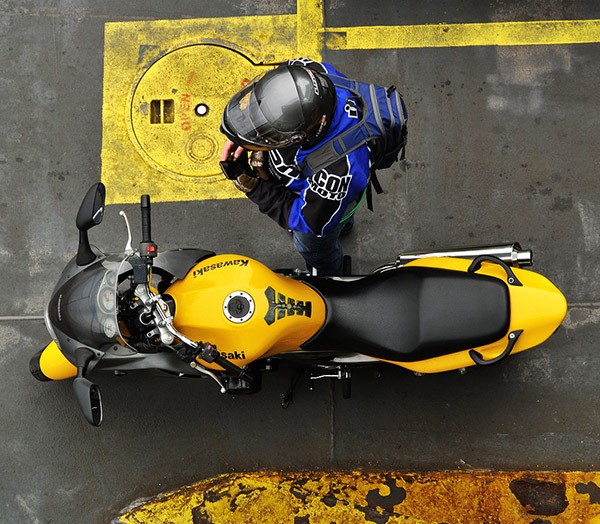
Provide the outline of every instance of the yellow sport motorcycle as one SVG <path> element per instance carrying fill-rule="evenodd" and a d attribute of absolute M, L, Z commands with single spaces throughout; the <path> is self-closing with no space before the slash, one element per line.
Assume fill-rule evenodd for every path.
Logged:
<path fill-rule="evenodd" d="M 394 263 L 380 267 L 368 275 L 333 277 L 311 275 L 300 271 L 273 271 L 255 259 L 235 254 L 218 254 L 200 249 L 178 249 L 159 253 L 151 238 L 150 200 L 147 194 L 141 197 L 142 240 L 137 251 L 131 247 L 131 233 L 124 254 L 105 254 L 89 244 L 88 230 L 102 221 L 106 188 L 100 183 L 91 187 L 80 206 L 76 222 L 80 234 L 77 254 L 64 270 L 48 304 L 44 318 L 53 341 L 30 359 L 30 372 L 41 381 L 73 379 L 75 395 L 87 420 L 98 427 L 103 419 L 100 389 L 85 376 L 89 371 L 110 371 L 119 375 L 134 371 L 157 370 L 178 376 L 211 377 L 224 393 L 245 393 L 259 390 L 261 375 L 284 358 L 296 362 L 301 374 L 313 380 L 328 377 L 341 379 L 345 398 L 350 396 L 350 376 L 355 366 L 389 363 L 422 374 L 489 365 L 544 342 L 561 324 L 567 309 L 565 297 L 546 277 L 520 267 L 531 265 L 532 251 L 522 250 L 518 244 L 400 255 Z M 281 397 L 284 408 L 292 401 L 293 386 Z"/>

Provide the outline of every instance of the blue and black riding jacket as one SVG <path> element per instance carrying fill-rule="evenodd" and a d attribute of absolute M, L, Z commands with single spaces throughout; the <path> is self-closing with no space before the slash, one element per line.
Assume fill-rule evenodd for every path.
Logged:
<path fill-rule="evenodd" d="M 246 195 L 258 206 L 261 212 L 269 216 L 285 229 L 322 236 L 339 224 L 347 213 L 352 209 L 366 187 L 369 179 L 371 160 L 369 147 L 364 145 L 351 152 L 345 157 L 307 177 L 303 175 L 301 167 L 307 156 L 322 145 L 354 125 L 362 116 L 361 110 L 352 94 L 345 89 L 336 87 L 336 107 L 330 126 L 321 141 L 309 148 L 294 146 L 271 150 L 268 154 L 269 181 L 261 180 L 254 190 Z M 289 64 L 300 64 L 318 71 L 343 76 L 333 66 L 304 59 L 290 60 Z"/>

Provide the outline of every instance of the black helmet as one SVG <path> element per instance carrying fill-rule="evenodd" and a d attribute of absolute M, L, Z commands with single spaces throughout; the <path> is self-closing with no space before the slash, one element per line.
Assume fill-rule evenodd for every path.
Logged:
<path fill-rule="evenodd" d="M 300 65 L 283 65 L 256 78 L 236 94 L 228 103 L 223 113 L 221 131 L 232 141 L 238 145 L 253 150 L 267 150 L 287 146 L 291 144 L 309 145 L 315 143 L 323 136 L 331 121 L 335 107 L 335 88 L 327 76 Z"/>

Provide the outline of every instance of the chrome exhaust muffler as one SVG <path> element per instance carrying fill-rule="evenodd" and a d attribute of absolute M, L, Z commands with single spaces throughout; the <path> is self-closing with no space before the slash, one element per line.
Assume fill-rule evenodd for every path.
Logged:
<path fill-rule="evenodd" d="M 396 260 L 396 266 L 400 266 L 414 260 L 433 257 L 450 257 L 457 258 L 474 259 L 482 255 L 488 255 L 496 257 L 500 259 L 509 265 L 516 267 L 524 267 L 533 265 L 533 255 L 532 250 L 522 249 L 519 243 L 514 243 L 510 244 L 489 246 L 481 246 L 466 248 L 448 249 L 444 249 L 432 251 L 418 251 L 399 254 Z"/>

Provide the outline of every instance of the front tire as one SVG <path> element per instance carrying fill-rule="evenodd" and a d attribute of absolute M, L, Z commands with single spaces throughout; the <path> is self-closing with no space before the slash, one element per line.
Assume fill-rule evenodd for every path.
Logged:
<path fill-rule="evenodd" d="M 41 369 L 40 364 L 40 358 L 42 354 L 43 350 L 38 351 L 30 360 L 29 365 L 29 370 L 33 377 L 40 381 L 44 382 L 51 381 L 51 379 L 45 376 Z"/>

